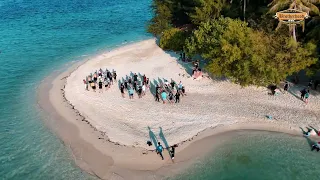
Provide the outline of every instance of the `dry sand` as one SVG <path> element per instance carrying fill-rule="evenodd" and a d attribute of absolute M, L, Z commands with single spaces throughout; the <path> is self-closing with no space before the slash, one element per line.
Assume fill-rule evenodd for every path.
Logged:
<path fill-rule="evenodd" d="M 179 169 L 200 155 L 212 148 L 206 148 L 209 142 L 217 144 L 228 138 L 216 138 L 216 134 L 243 129 L 254 129 L 274 131 L 296 134 L 300 133 L 299 126 L 304 127 L 310 125 L 320 128 L 319 117 L 319 96 L 315 96 L 316 92 L 311 93 L 310 101 L 307 105 L 293 95 L 299 96 L 299 90 L 303 87 L 291 87 L 292 94 L 282 94 L 278 96 L 270 96 L 267 89 L 252 87 L 242 88 L 226 81 L 219 81 L 206 78 L 199 80 L 194 80 L 187 75 L 185 68 L 188 64 L 178 64 L 174 54 L 166 53 L 157 46 L 154 39 L 151 39 L 119 48 L 91 59 L 80 66 L 76 64 L 53 80 L 45 80 L 40 89 L 39 103 L 44 110 L 49 113 L 49 117 L 57 121 L 50 121 L 50 125 L 70 148 L 78 165 L 87 171 L 104 179 L 160 179 L 166 175 L 174 173 Z M 181 97 L 181 104 L 164 104 L 156 102 L 150 92 L 140 100 L 136 97 L 132 100 L 127 97 L 122 98 L 117 85 L 113 85 L 111 89 L 102 93 L 85 90 L 82 80 L 87 75 L 101 68 L 115 69 L 118 75 L 118 79 L 130 74 L 130 71 L 147 75 L 151 81 L 161 79 L 173 79 L 177 82 L 182 81 L 186 88 L 187 97 Z M 165 154 L 165 161 L 161 161 L 157 155 L 145 149 L 155 149 L 146 145 L 149 136 L 148 125 L 158 140 L 163 143 L 164 136 L 169 145 L 180 143 L 177 153 L 177 157 L 174 165 L 169 159 L 168 154 Z M 266 120 L 265 115 L 272 115 L 274 120 Z M 159 132 L 161 126 L 163 135 Z"/>

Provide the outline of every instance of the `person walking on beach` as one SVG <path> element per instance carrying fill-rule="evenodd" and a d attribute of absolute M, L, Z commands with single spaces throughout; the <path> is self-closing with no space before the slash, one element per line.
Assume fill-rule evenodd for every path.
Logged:
<path fill-rule="evenodd" d="M 170 156 L 171 154 L 171 159 L 174 160 L 175 154 L 175 148 L 179 146 L 176 144 L 172 146 L 171 145 Z"/>
<path fill-rule="evenodd" d="M 129 95 L 129 98 L 132 99 L 133 99 L 133 96 L 134 92 L 132 88 L 130 87 L 128 91 Z"/>
<path fill-rule="evenodd" d="M 156 149 L 157 155 L 158 153 L 161 157 L 163 161 L 164 160 L 163 153 L 162 155 L 163 148 L 161 144 L 160 143 L 159 141 L 158 144 L 158 145 Z"/>
<path fill-rule="evenodd" d="M 125 97 L 124 92 L 124 88 L 125 88 L 123 83 L 121 83 L 120 88 L 121 94 L 123 98 Z"/>
<path fill-rule="evenodd" d="M 185 89 L 185 87 L 183 85 L 181 91 L 182 91 L 182 95 L 186 96 Z"/>
<path fill-rule="evenodd" d="M 175 95 L 175 100 L 176 98 L 175 103 L 179 103 L 180 101 L 180 94 L 178 90 Z"/>
<path fill-rule="evenodd" d="M 90 85 L 94 92 L 95 92 L 96 88 L 96 86 L 94 82 L 93 81 Z"/>

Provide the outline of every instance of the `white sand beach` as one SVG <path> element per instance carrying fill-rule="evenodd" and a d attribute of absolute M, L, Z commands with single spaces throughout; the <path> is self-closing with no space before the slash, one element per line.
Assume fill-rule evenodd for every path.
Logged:
<path fill-rule="evenodd" d="M 218 144 L 224 138 L 218 139 L 213 136 L 221 133 L 230 132 L 240 129 L 253 129 L 283 132 L 292 134 L 301 135 L 300 127 L 304 128 L 309 125 L 320 129 L 320 97 L 318 92 L 311 91 L 310 101 L 307 105 L 299 99 L 301 86 L 291 87 L 291 93 L 271 96 L 266 88 L 248 87 L 244 88 L 224 80 L 213 80 L 206 77 L 196 81 L 188 75 L 185 69 L 187 64 L 179 64 L 174 54 L 165 52 L 157 46 L 154 39 L 144 41 L 125 46 L 92 58 L 80 65 L 75 65 L 51 81 L 44 81 L 43 87 L 40 87 L 40 96 L 39 105 L 56 121 L 52 121 L 54 129 L 70 149 L 76 162 L 80 167 L 102 179 L 138 179 L 150 177 L 146 179 L 162 179 L 163 174 L 174 173 L 176 165 L 182 168 L 182 164 L 186 163 L 210 150 L 214 144 Z M 117 84 L 102 93 L 90 91 L 86 91 L 82 80 L 89 74 L 101 68 L 117 71 L 118 79 L 130 74 L 130 72 L 144 74 L 152 81 L 166 78 L 169 82 L 171 78 L 177 82 L 182 81 L 186 89 L 187 96 L 181 97 L 181 102 L 176 104 L 164 104 L 155 101 L 153 96 L 148 90 L 146 96 L 140 99 L 136 94 L 133 100 L 128 98 L 128 93 L 123 99 Z M 174 164 L 165 153 L 165 161 L 161 161 L 157 154 L 146 150 L 155 150 L 154 146 L 147 146 L 146 142 L 150 139 L 150 134 L 148 126 L 158 141 L 165 145 L 165 141 L 170 145 L 179 143 Z M 267 120 L 266 115 L 273 116 L 272 120 Z"/>
<path fill-rule="evenodd" d="M 278 96 L 269 96 L 267 88 L 248 87 L 244 88 L 226 81 L 216 81 L 206 78 L 195 80 L 188 75 L 183 67 L 178 63 L 176 58 L 165 52 L 156 45 L 155 40 L 151 39 L 123 47 L 100 56 L 87 62 L 81 66 L 68 77 L 65 89 L 65 96 L 75 108 L 95 127 L 99 130 L 105 132 L 111 141 L 130 146 L 137 146 L 148 149 L 146 142 L 149 138 L 148 126 L 160 141 L 160 126 L 167 142 L 172 145 L 186 140 L 209 127 L 214 127 L 220 125 L 228 125 L 236 123 L 263 122 L 276 123 L 280 125 L 296 128 L 312 125 L 319 128 L 320 106 L 319 96 L 311 96 L 308 106 L 292 94 L 282 94 Z M 177 82 L 182 81 L 186 89 L 187 96 L 181 98 L 181 104 L 164 104 L 155 102 L 154 98 L 150 92 L 140 100 L 137 96 L 131 101 L 126 93 L 126 98 L 122 98 L 117 85 L 102 93 L 85 90 L 82 80 L 89 74 L 101 68 L 110 70 L 115 69 L 118 75 L 118 79 L 130 74 L 130 72 L 144 74 L 152 81 L 165 78 L 170 81 L 171 78 Z M 294 87 L 290 90 L 299 97 L 301 88 Z M 265 115 L 271 115 L 274 120 L 267 120 Z"/>

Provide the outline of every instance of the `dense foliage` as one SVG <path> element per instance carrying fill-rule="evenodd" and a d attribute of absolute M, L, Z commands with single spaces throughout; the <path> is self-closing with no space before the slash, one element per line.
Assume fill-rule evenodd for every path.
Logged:
<path fill-rule="evenodd" d="M 219 18 L 219 19 L 202 23 L 186 43 L 186 49 L 189 54 L 199 54 L 204 58 L 211 61 L 206 69 L 218 76 L 225 76 L 244 86 L 252 84 L 259 85 L 267 85 L 271 83 L 278 83 L 289 75 L 315 63 L 317 59 L 315 58 L 314 54 L 316 46 L 311 43 L 307 43 L 304 47 L 288 38 L 284 38 L 277 36 L 269 36 L 261 32 L 252 29 L 244 22 L 240 20 L 233 20 L 229 18 Z"/>
<path fill-rule="evenodd" d="M 160 47 L 167 50 L 181 51 L 183 48 L 189 56 L 196 55 L 201 55 L 208 63 L 206 70 L 216 75 L 225 76 L 242 85 L 267 85 L 270 83 L 278 83 L 286 77 L 303 69 L 307 70 L 308 74 L 314 73 L 320 70 L 319 54 L 320 46 L 320 29 L 319 6 L 320 0 L 309 1 L 301 0 L 257 0 L 253 1 L 245 0 L 154 0 L 153 10 L 155 15 L 148 27 L 148 31 L 160 38 Z M 310 12 L 311 18 L 306 21 L 306 25 L 302 24 L 304 31 L 300 28 L 287 28 L 287 26 L 282 26 L 276 31 L 279 21 L 273 18 L 274 12 L 288 8 L 295 8 L 306 12 Z"/>
<path fill-rule="evenodd" d="M 186 37 L 186 33 L 177 28 L 170 28 L 172 29 L 165 30 L 162 35 L 160 41 L 160 47 L 165 50 L 182 51 L 184 46 Z"/>

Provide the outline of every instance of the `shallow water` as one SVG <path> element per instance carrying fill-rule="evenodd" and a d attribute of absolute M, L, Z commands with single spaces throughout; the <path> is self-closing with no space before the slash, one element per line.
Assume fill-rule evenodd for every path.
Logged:
<path fill-rule="evenodd" d="M 198 179 L 205 180 L 261 180 L 269 180 L 273 179 L 282 180 L 312 180 L 319 179 L 320 173 L 319 165 L 320 161 L 320 152 L 310 151 L 310 146 L 307 140 L 302 137 L 298 137 L 280 133 L 274 133 L 259 131 L 238 131 L 236 136 L 221 146 L 217 148 L 211 153 L 200 159 L 183 173 L 171 179 L 178 180 L 194 180 Z"/>
<path fill-rule="evenodd" d="M 74 163 L 71 157 L 62 143 L 45 125 L 38 107 L 36 97 L 36 89 L 40 82 L 45 76 L 71 62 L 84 59 L 99 52 L 111 49 L 123 44 L 152 37 L 145 32 L 145 23 L 151 18 L 150 5 L 152 0 L 124 0 L 120 1 L 114 0 L 98 0 L 92 1 L 70 0 L 1 0 L 0 5 L 0 63 L 0 115 L 0 179 L 89 179 L 93 178 L 79 169 Z"/>

